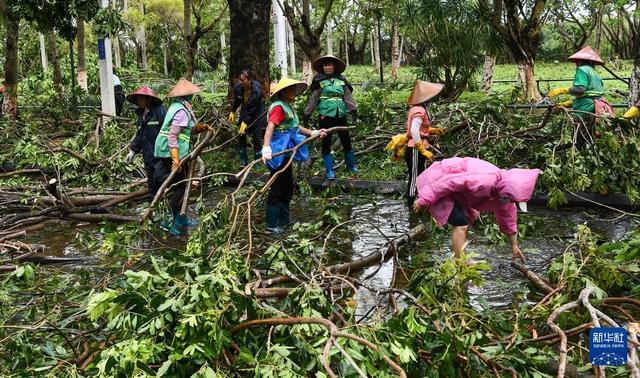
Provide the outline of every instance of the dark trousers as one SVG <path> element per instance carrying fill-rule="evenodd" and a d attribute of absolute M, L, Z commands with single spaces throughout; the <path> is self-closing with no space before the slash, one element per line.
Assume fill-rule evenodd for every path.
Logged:
<path fill-rule="evenodd" d="M 171 196 L 169 203 L 172 213 L 175 215 L 179 213 L 181 209 L 182 200 L 186 189 L 186 178 L 186 167 L 182 167 L 182 169 L 177 173 L 169 186 L 176 182 L 182 181 L 179 185 L 173 186 Z M 156 158 L 154 162 L 153 185 L 156 192 L 169 175 L 171 171 L 172 162 L 172 158 Z"/>
<path fill-rule="evenodd" d="M 319 129 L 328 129 L 332 127 L 339 126 L 347 126 L 347 121 L 346 117 L 336 117 L 320 116 L 319 125 Z M 348 131 L 339 131 L 337 133 L 340 139 L 344 153 L 348 152 L 352 150 L 351 140 L 350 135 Z M 330 133 L 326 138 L 322 139 L 322 154 L 327 155 L 331 153 L 332 137 L 334 133 Z"/>
<path fill-rule="evenodd" d="M 238 145 L 240 149 L 246 148 L 248 136 L 251 136 L 253 147 L 256 154 L 260 152 L 263 144 L 263 138 L 265 130 L 263 124 L 259 125 L 255 124 L 246 129 L 245 134 L 238 136 Z"/>
<path fill-rule="evenodd" d="M 411 147 L 407 147 L 405 155 L 405 160 L 407 165 L 409 178 L 408 181 L 406 196 L 407 203 L 409 207 L 413 206 L 413 202 L 415 201 L 417 194 L 417 189 L 416 185 L 417 177 L 428 167 L 428 159 L 421 154 L 416 148 Z"/>
<path fill-rule="evenodd" d="M 270 178 L 274 176 L 277 172 L 282 171 L 282 172 L 275 180 L 270 188 L 267 198 L 267 205 L 274 205 L 280 203 L 289 204 L 293 196 L 294 188 L 293 163 L 283 170 L 283 167 L 288 163 L 288 158 L 285 159 L 281 166 L 276 170 L 270 170 Z"/>
<path fill-rule="evenodd" d="M 160 184 L 157 183 L 157 180 L 154 179 L 155 173 L 155 167 L 154 167 L 152 162 L 148 165 L 145 161 L 145 169 L 147 176 L 147 184 L 150 198 L 153 199 L 155 195 Z"/>
<path fill-rule="evenodd" d="M 114 87 L 114 91 L 116 110 L 116 116 L 121 116 L 122 112 L 122 110 L 125 100 L 125 94 L 124 94 L 122 86 L 118 85 L 117 85 L 115 86 Z"/>

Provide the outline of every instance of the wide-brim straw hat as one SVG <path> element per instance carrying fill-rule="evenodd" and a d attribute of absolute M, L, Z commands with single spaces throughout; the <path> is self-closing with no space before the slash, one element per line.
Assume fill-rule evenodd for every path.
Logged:
<path fill-rule="evenodd" d="M 276 85 L 272 87 L 271 92 L 271 98 L 275 97 L 277 94 L 287 88 L 294 86 L 296 87 L 296 95 L 298 95 L 305 91 L 308 85 L 304 82 L 296 80 L 289 78 L 284 78 L 279 81 Z"/>
<path fill-rule="evenodd" d="M 201 92 L 201 89 L 196 85 L 184 78 L 181 78 L 172 89 L 168 92 L 167 97 L 179 97 L 192 95 Z"/>
<path fill-rule="evenodd" d="M 151 98 L 152 102 L 151 103 L 156 106 L 162 104 L 162 101 L 150 87 L 146 86 L 142 86 L 134 92 L 130 94 L 126 98 L 127 100 L 137 106 L 137 98 L 140 96 L 145 96 Z"/>
<path fill-rule="evenodd" d="M 444 86 L 443 84 L 438 83 L 434 83 L 420 80 L 416 80 L 414 87 L 407 101 L 409 105 L 418 105 L 433 98 L 441 92 Z"/>
<path fill-rule="evenodd" d="M 596 51 L 590 46 L 587 46 L 582 49 L 568 58 L 568 61 L 576 62 L 581 61 L 591 61 L 597 64 L 602 65 L 604 64 L 602 60 Z"/>
<path fill-rule="evenodd" d="M 339 75 L 345 71 L 347 66 L 345 62 L 339 58 L 335 56 L 331 55 L 326 55 L 318 58 L 312 63 L 312 67 L 316 72 L 320 73 L 324 73 L 323 64 L 327 61 L 331 61 L 334 65 L 334 72 Z"/>

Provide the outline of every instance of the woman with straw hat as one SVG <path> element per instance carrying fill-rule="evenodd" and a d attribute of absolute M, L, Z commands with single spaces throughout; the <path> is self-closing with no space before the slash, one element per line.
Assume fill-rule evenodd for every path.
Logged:
<path fill-rule="evenodd" d="M 166 96 L 173 99 L 155 142 L 155 151 L 154 178 L 158 189 L 169 175 L 171 171 L 180 170 L 178 174 L 174 175 L 174 182 L 179 183 L 175 186 L 170 202 L 170 206 L 172 214 L 172 220 L 161 223 L 161 227 L 176 236 L 183 235 L 182 228 L 194 226 L 195 222 L 190 221 L 187 217 L 180 214 L 182 200 L 186 186 L 186 176 L 185 171 L 180 169 L 180 161 L 189 153 L 191 133 L 199 133 L 212 129 L 209 125 L 198 123 L 192 109 L 190 102 L 193 95 L 202 92 L 200 88 L 182 77 Z"/>
<path fill-rule="evenodd" d="M 131 164 L 136 153 L 142 153 L 144 163 L 144 167 L 147 174 L 147 182 L 149 189 L 149 193 L 152 199 L 157 189 L 154 177 L 154 156 L 155 142 L 165 118 L 166 110 L 162 105 L 162 101 L 149 86 L 142 86 L 134 92 L 130 94 L 126 97 L 127 100 L 137 106 L 136 112 L 137 116 L 137 131 L 135 136 L 129 147 L 130 150 L 126 157 L 125 162 Z"/>
<path fill-rule="evenodd" d="M 311 114 L 317 107 L 319 115 L 319 129 L 326 129 L 336 126 L 347 126 L 347 113 L 353 114 L 353 118 L 357 117 L 357 105 L 352 96 L 353 89 L 346 79 L 342 74 L 346 68 L 346 64 L 340 59 L 332 55 L 326 55 L 316 59 L 313 63 L 313 68 L 318 74 L 314 77 L 310 88 L 312 92 L 304 113 L 303 123 L 307 125 Z M 355 159 L 355 155 L 352 148 L 349 132 L 345 130 L 337 132 L 343 148 L 346 168 L 353 174 L 358 174 Z M 332 137 L 322 140 L 322 150 L 323 160 L 326 172 L 326 179 L 331 180 L 336 179 L 333 170 L 333 158 L 331 154 Z"/>
<path fill-rule="evenodd" d="M 414 87 L 407 101 L 410 106 L 406 123 L 406 133 L 402 139 L 406 144 L 406 151 L 404 155 L 405 161 L 407 165 L 409 176 L 406 197 L 409 208 L 412 206 L 416 196 L 416 179 L 427 167 L 429 162 L 433 161 L 433 154 L 426 149 L 430 146 L 427 139 L 429 135 L 443 135 L 444 129 L 431 127 L 432 120 L 428 109 L 429 101 L 433 98 L 438 95 L 444 86 L 442 84 L 416 80 Z"/>
<path fill-rule="evenodd" d="M 271 186 L 267 197 L 266 220 L 266 231 L 276 234 L 284 233 L 284 228 L 290 224 L 289 210 L 294 188 L 293 168 L 289 161 L 292 153 L 283 154 L 276 156 L 280 152 L 293 148 L 305 140 L 305 136 L 313 136 L 320 135 L 323 139 L 327 136 L 324 130 L 310 130 L 304 127 L 300 126 L 296 112 L 291 108 L 296 97 L 306 89 L 307 84 L 293 79 L 284 78 L 272 89 L 271 96 L 272 103 L 268 112 L 268 123 L 266 129 L 262 151 L 262 158 L 270 171 L 270 177 L 279 174 Z M 298 147 L 292 159 L 299 162 L 307 160 L 309 155 L 307 144 Z"/>

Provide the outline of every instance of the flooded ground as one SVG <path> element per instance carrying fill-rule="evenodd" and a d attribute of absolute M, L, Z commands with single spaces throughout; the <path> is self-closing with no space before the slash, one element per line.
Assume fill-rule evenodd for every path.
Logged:
<path fill-rule="evenodd" d="M 620 239 L 632 226 L 632 221 L 615 212 L 592 209 L 571 209 L 556 211 L 533 206 L 527 214 L 519 214 L 519 224 L 526 225 L 525 230 L 534 235 L 522 237 L 521 246 L 527 258 L 526 266 L 539 273 L 544 273 L 549 263 L 566 249 L 572 240 L 576 225 L 585 223 L 606 240 Z M 382 246 L 388 240 L 401 235 L 410 229 L 409 212 L 403 200 L 384 197 L 340 196 L 331 200 L 344 220 L 350 220 L 342 229 L 337 231 L 332 245 L 336 251 L 330 258 L 331 262 L 342 262 L 362 258 Z M 483 274 L 487 284 L 479 287 L 470 287 L 469 291 L 476 305 L 481 301 L 486 301 L 491 307 L 504 308 L 511 304 L 515 296 L 527 298 L 529 291 L 528 281 L 510 265 L 511 253 L 508 245 L 486 237 L 480 228 L 471 233 L 467 252 L 471 254 L 474 260 L 486 260 L 493 269 Z M 104 268 L 124 263 L 122 259 L 91 254 L 82 249 L 83 242 L 103 243 L 99 226 L 83 226 L 78 229 L 72 228 L 48 230 L 32 237 L 33 242 L 46 244 L 44 255 L 62 257 L 83 257 L 82 261 L 65 265 L 70 268 L 80 265 Z M 422 255 L 420 261 L 438 262 L 450 257 L 451 252 L 448 232 L 439 232 L 428 236 L 411 249 L 402 251 L 399 257 L 401 265 L 409 272 L 421 268 L 414 263 L 414 256 Z M 388 289 L 393 273 L 393 263 L 390 259 L 379 266 L 369 267 L 359 274 L 360 279 L 367 277 L 366 282 L 370 288 L 382 291 Z M 361 289 L 358 294 L 357 316 L 363 316 L 380 303 L 387 307 L 387 295 L 381 295 L 369 290 Z M 182 249 L 185 239 L 156 239 L 150 234 L 148 242 L 136 250 L 132 250 L 130 254 L 142 254 L 159 249 Z M 296 198 L 292 206 L 292 217 L 294 221 L 319 219 L 321 211 L 310 202 Z M 397 279 L 401 284 L 404 280 L 400 274 Z"/>

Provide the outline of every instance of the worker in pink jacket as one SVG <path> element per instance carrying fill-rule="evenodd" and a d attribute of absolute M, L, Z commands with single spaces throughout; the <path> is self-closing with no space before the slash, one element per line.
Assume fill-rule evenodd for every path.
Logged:
<path fill-rule="evenodd" d="M 526 202 L 531 198 L 540 169 L 516 169 L 503 170 L 481 159 L 455 157 L 433 163 L 417 179 L 418 197 L 414 203 L 414 211 L 427 207 L 439 226 L 449 223 L 453 226 L 452 245 L 455 258 L 459 258 L 467 239 L 468 226 L 473 224 L 481 212 L 493 212 L 501 231 L 509 237 L 514 260 L 519 257 L 524 261 L 524 256 L 518 245 L 517 236 L 517 212 L 516 203 L 526 213 Z"/>

